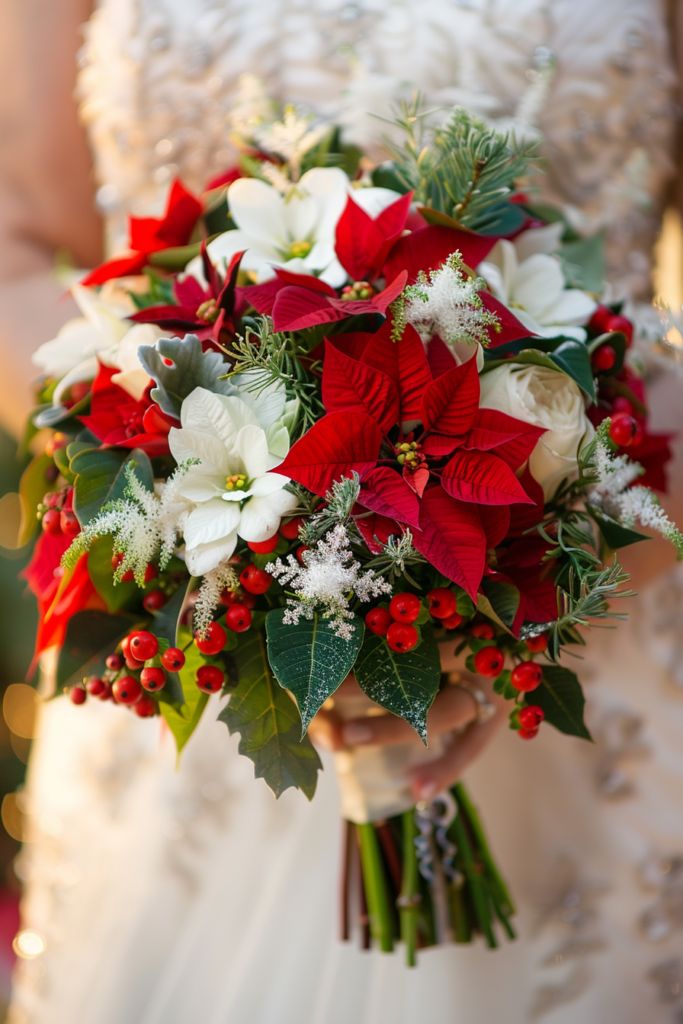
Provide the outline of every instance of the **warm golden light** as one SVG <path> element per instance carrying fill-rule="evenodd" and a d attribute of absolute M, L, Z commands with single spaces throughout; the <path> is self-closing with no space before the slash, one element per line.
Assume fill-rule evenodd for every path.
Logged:
<path fill-rule="evenodd" d="M 23 829 L 23 816 L 19 807 L 19 801 L 16 793 L 8 793 L 3 798 L 0 808 L 0 817 L 3 827 L 8 835 L 16 841 L 21 842 Z"/>
<path fill-rule="evenodd" d="M 3 698 L 2 709 L 4 719 L 11 732 L 21 739 L 32 739 L 35 733 L 37 706 L 38 699 L 36 691 L 29 685 L 22 683 L 8 685 Z"/>
<path fill-rule="evenodd" d="M 43 954 L 45 950 L 45 942 L 42 936 L 34 930 L 28 929 L 23 929 L 16 934 L 12 944 L 15 954 L 22 959 L 33 959 Z"/>

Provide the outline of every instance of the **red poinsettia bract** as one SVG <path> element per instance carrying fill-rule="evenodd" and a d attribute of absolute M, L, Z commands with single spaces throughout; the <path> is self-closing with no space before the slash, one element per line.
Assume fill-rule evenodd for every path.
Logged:
<path fill-rule="evenodd" d="M 110 279 L 139 274 L 148 262 L 148 257 L 153 253 L 187 244 L 203 210 L 202 202 L 184 187 L 181 181 L 176 179 L 172 185 L 164 214 L 161 218 L 142 218 L 130 217 L 129 222 L 129 244 L 131 251 L 128 255 L 107 261 L 96 268 L 83 279 L 82 283 L 87 286 L 102 284 Z"/>
<path fill-rule="evenodd" d="M 176 422 L 162 412 L 156 404 L 152 403 L 146 392 L 142 399 L 138 400 L 112 381 L 117 369 L 101 364 L 92 386 L 90 414 L 78 418 L 104 446 L 121 447 L 130 449 L 139 448 L 152 457 L 168 454 L 168 432 Z"/>
<path fill-rule="evenodd" d="M 528 458 L 543 430 L 498 412 L 479 408 L 480 385 L 475 359 L 458 366 L 451 355 L 449 368 L 435 376 L 416 331 L 409 327 L 399 342 L 392 341 L 390 323 L 370 337 L 359 359 L 327 342 L 322 387 L 326 414 L 295 444 L 277 471 L 294 479 L 314 493 L 323 496 L 335 481 L 357 472 L 361 481 L 360 504 L 379 516 L 411 529 L 415 546 L 432 565 L 475 598 L 485 570 L 487 549 L 498 545 L 508 533 L 511 504 L 534 504 L 516 474 Z"/>

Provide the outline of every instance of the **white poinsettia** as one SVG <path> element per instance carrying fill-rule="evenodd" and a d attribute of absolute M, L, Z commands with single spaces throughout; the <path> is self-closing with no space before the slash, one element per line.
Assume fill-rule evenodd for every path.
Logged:
<path fill-rule="evenodd" d="M 519 321 L 532 333 L 542 337 L 554 337 L 560 335 L 582 341 L 586 336 L 585 326 L 596 308 L 596 302 L 584 291 L 567 287 L 561 263 L 553 253 L 557 247 L 562 225 L 551 225 L 525 232 L 514 242 L 504 239 L 499 241 L 478 268 L 478 272 L 486 281 L 492 293 L 514 312 Z"/>
<path fill-rule="evenodd" d="M 181 427 L 171 429 L 169 436 L 170 451 L 179 465 L 190 463 L 178 485 L 178 494 L 189 503 L 182 522 L 188 568 L 193 575 L 200 576 L 214 569 L 233 554 L 239 537 L 254 542 L 266 540 L 277 532 L 282 516 L 296 508 L 297 498 L 285 489 L 289 479 L 272 471 L 283 459 L 289 449 L 289 437 L 280 417 L 275 419 L 276 405 L 272 402 L 260 417 L 257 405 L 249 404 L 237 395 L 219 395 L 197 387 L 183 402 L 181 409 Z"/>
<path fill-rule="evenodd" d="M 98 360 L 119 370 L 113 377 L 114 381 L 136 398 L 140 398 L 150 379 L 137 360 L 137 351 L 141 345 L 153 345 L 163 333 L 157 328 L 148 324 L 133 325 L 126 319 L 133 310 L 130 304 L 108 299 L 80 285 L 72 287 L 72 294 L 83 316 L 69 320 L 54 338 L 40 346 L 31 358 L 43 374 L 59 381 L 53 400 L 57 405 L 74 382 L 94 379 L 98 368 Z"/>
<path fill-rule="evenodd" d="M 209 244 L 208 251 L 214 263 L 228 262 L 236 252 L 246 250 L 241 267 L 253 273 L 258 281 L 264 281 L 273 276 L 274 268 L 282 267 L 292 272 L 316 275 L 334 287 L 339 287 L 346 282 L 348 276 L 335 256 L 335 229 L 352 188 L 348 175 L 338 168 L 312 168 L 283 193 L 273 185 L 256 179 L 242 178 L 230 185 L 227 195 L 230 212 L 237 227 L 220 235 Z M 353 199 L 374 217 L 399 196 L 391 190 L 378 188 L 353 189 Z M 186 269 L 198 277 L 202 266 L 194 260 Z"/>

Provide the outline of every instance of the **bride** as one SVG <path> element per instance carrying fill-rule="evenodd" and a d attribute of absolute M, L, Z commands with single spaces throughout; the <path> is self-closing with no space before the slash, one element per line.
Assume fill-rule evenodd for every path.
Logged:
<path fill-rule="evenodd" d="M 62 699 L 47 704 L 32 761 L 28 791 L 29 834 L 19 867 L 26 885 L 12 1024 L 186 1024 L 348 1024 L 420 1020 L 426 1024 L 584 1020 L 609 1024 L 680 1020 L 683 1013 L 683 754 L 683 696 L 672 683 L 680 615 L 677 577 L 651 582 L 667 556 L 653 541 L 637 571 L 643 592 L 627 629 L 596 635 L 583 675 L 592 675 L 593 747 L 542 733 L 532 745 L 473 724 L 447 760 L 421 770 L 414 787 L 441 787 L 465 770 L 520 905 L 519 941 L 492 954 L 480 948 L 448 947 L 423 953 L 418 971 L 407 971 L 400 958 L 364 953 L 335 941 L 338 816 L 333 772 L 327 771 L 313 805 L 291 792 L 276 803 L 220 724 L 205 721 L 176 773 L 170 741 L 144 723 L 91 702 L 77 713 Z M 605 232 L 610 280 L 633 306 L 650 295 L 652 253 L 673 165 L 678 96 L 669 10 L 658 0 L 407 0 L 352 2 L 296 0 L 102 0 L 93 12 L 86 0 L 44 5 L 30 0 L 0 12 L 0 50 L 9 85 L 0 99 L 5 142 L 0 160 L 0 228 L 6 260 L 0 291 L 5 416 L 10 415 L 29 371 L 21 360 L 70 313 L 49 276 L 56 252 L 65 245 L 83 266 L 98 259 L 87 150 L 76 121 L 72 75 L 80 24 L 86 26 L 78 77 L 79 114 L 87 128 L 108 246 L 121 245 L 126 213 L 154 213 L 175 174 L 196 190 L 231 163 L 230 134 L 250 97 L 238 80 L 247 71 L 263 79 L 269 92 L 340 120 L 349 138 L 367 144 L 398 98 L 420 88 L 430 108 L 462 103 L 498 123 L 539 134 L 547 167 L 542 186 L 580 230 Z M 681 406 L 675 375 L 654 364 L 653 399 L 657 429 L 673 428 Z M 357 733 L 343 740 L 380 741 Z"/>

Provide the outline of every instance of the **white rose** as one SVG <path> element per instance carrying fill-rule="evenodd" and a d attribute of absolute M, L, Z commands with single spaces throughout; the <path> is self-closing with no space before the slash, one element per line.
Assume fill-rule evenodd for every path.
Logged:
<path fill-rule="evenodd" d="M 547 500 L 552 495 L 561 481 L 576 475 L 579 450 L 593 437 L 594 429 L 586 414 L 583 396 L 577 384 L 564 373 L 543 366 L 510 364 L 495 369 L 481 377 L 481 407 L 495 409 L 528 423 L 547 428 L 530 456 L 529 467 L 532 475 L 542 487 Z"/>

